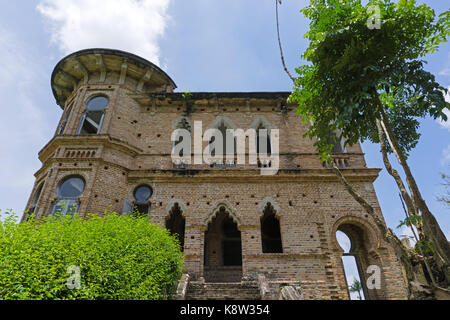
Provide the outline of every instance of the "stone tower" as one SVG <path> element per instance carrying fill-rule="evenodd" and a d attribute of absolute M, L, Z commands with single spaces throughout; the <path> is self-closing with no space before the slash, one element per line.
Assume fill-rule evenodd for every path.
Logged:
<path fill-rule="evenodd" d="M 175 93 L 176 84 L 166 73 L 152 63 L 130 53 L 107 49 L 90 49 L 73 53 L 60 61 L 52 72 L 51 85 L 57 103 L 64 111 L 53 137 L 38 154 L 43 166 L 35 173 L 36 181 L 27 206 L 28 213 L 22 219 L 33 213 L 38 218 L 60 211 L 65 215 L 74 212 L 103 214 L 105 208 L 124 213 L 136 210 L 151 220 L 179 235 L 185 255 L 186 273 L 190 275 L 192 288 L 199 283 L 259 283 L 259 298 L 278 298 L 284 286 L 294 286 L 307 299 L 348 299 L 349 295 L 342 260 L 343 251 L 336 239 L 337 230 L 345 232 L 353 243 L 350 252 L 356 259 L 366 299 L 406 299 L 406 292 L 401 267 L 391 247 L 384 242 L 374 222 L 343 188 L 333 173 L 321 163 L 311 140 L 302 137 L 306 129 L 296 114 L 296 107 L 285 102 L 290 92 L 213 92 Z M 172 132 L 179 127 L 192 132 L 196 121 L 201 121 L 204 129 L 256 129 L 279 130 L 279 171 L 273 175 L 261 175 L 261 167 L 271 167 L 271 162 L 259 161 L 255 164 L 218 163 L 198 164 L 173 163 L 171 155 L 174 144 L 171 140 Z M 348 179 L 382 216 L 373 185 L 380 169 L 367 168 L 360 144 L 345 147 L 336 144 L 334 158 Z M 366 271 L 375 264 L 380 270 L 380 288 L 368 288 L 365 282 L 373 274 Z M 202 149 L 209 143 L 205 140 Z"/>

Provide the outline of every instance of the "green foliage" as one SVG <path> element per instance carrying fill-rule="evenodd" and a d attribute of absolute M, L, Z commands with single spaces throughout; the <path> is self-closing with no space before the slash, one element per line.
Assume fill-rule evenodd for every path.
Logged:
<path fill-rule="evenodd" d="M 380 97 L 399 143 L 405 155 L 416 145 L 420 136 L 418 132 L 419 124 L 418 118 L 430 116 L 447 120 L 444 109 L 450 107 L 443 97 L 447 90 L 436 82 L 432 74 L 424 70 L 424 62 L 419 59 L 438 49 L 439 44 L 445 41 L 450 33 L 450 12 L 446 12 L 437 18 L 434 11 L 426 5 L 418 5 L 415 0 L 401 0 L 396 3 L 389 0 L 372 0 L 369 5 L 378 5 L 381 15 L 381 29 L 369 29 L 367 23 L 373 13 L 362 5 L 360 0 L 310 0 L 310 5 L 303 9 L 302 13 L 310 20 L 310 28 L 305 36 L 309 41 L 309 46 L 302 56 L 311 63 L 296 68 L 298 75 L 290 101 L 298 103 L 298 111 L 306 124 L 311 124 L 305 136 L 318 139 L 315 143 L 323 160 L 328 159 L 333 146 L 325 139 L 333 134 L 345 139 L 347 144 L 351 144 L 368 139 L 373 142 L 379 142 L 375 120 L 380 118 L 376 97 Z"/>
<path fill-rule="evenodd" d="M 358 293 L 358 296 L 361 301 L 361 296 L 362 286 L 360 282 L 356 279 L 355 278 L 352 284 L 349 288 L 349 291 L 352 293 Z"/>
<path fill-rule="evenodd" d="M 399 222 L 401 223 L 397 226 L 397 228 L 401 228 L 402 226 L 406 226 L 411 227 L 412 225 L 414 226 L 418 226 L 422 220 L 422 217 L 419 215 L 413 215 L 411 216 L 410 216 Z"/>
<path fill-rule="evenodd" d="M 429 240 L 422 239 L 418 241 L 417 241 L 415 245 L 415 250 L 420 254 L 427 256 L 432 256 L 435 251 L 432 246 Z"/>
<path fill-rule="evenodd" d="M 33 219 L 19 224 L 16 217 L 11 212 L 7 212 L 6 217 L 0 224 L 0 299 L 42 299 L 46 300 L 61 299 L 158 299 L 169 298 L 182 271 L 183 265 L 183 258 L 178 241 L 170 235 L 168 231 L 148 222 L 146 218 L 139 218 L 106 211 L 104 217 L 93 215 L 85 220 L 76 215 L 51 216 L 38 221 Z M 70 266 L 77 266 L 80 271 L 80 288 L 68 289 L 69 278 L 74 274 L 67 271 Z"/>
<path fill-rule="evenodd" d="M 184 92 L 183 94 L 182 92 L 182 98 L 185 100 L 190 100 L 192 97 L 192 93 L 188 92 Z"/>

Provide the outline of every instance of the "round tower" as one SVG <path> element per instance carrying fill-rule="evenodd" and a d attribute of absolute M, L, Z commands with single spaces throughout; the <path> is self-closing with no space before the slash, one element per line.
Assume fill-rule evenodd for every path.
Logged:
<path fill-rule="evenodd" d="M 24 219 L 31 214 L 41 217 L 59 211 L 63 213 L 67 211 L 92 212 L 102 211 L 112 205 L 116 204 L 115 210 L 120 211 L 124 199 L 135 197 L 135 190 L 130 191 L 126 189 L 127 168 L 133 167 L 136 155 L 144 153 L 141 135 L 136 125 L 141 119 L 141 106 L 134 100 L 135 96 L 144 96 L 150 93 L 171 93 L 176 87 L 174 81 L 156 65 L 136 55 L 122 51 L 109 49 L 86 49 L 71 54 L 62 59 L 55 67 L 51 76 L 51 86 L 56 102 L 64 111 L 52 139 L 39 153 L 39 157 L 43 164 L 41 169 L 35 174 L 36 182 L 27 207 L 28 215 L 24 215 Z"/>

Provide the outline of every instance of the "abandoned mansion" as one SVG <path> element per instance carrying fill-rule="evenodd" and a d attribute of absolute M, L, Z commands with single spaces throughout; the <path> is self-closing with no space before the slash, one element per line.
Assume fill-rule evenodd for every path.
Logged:
<path fill-rule="evenodd" d="M 36 180 L 22 220 L 32 214 L 39 218 L 59 212 L 69 214 L 74 210 L 83 216 L 89 213 L 103 214 L 106 208 L 121 213 L 133 212 L 148 216 L 149 220 L 166 228 L 178 236 L 185 255 L 185 274 L 180 282 L 186 281 L 186 299 L 227 298 L 279 299 L 285 286 L 293 287 L 303 299 L 350 299 L 342 256 L 354 255 L 366 299 L 407 299 L 407 294 L 401 266 L 391 246 L 384 241 L 373 220 L 343 187 L 334 173 L 319 159 L 313 140 L 302 137 L 307 127 L 296 113 L 296 106 L 287 102 L 290 92 L 174 92 L 176 84 L 164 71 L 147 60 L 126 52 L 108 49 L 88 49 L 70 54 L 57 64 L 51 77 L 51 87 L 57 103 L 64 112 L 52 138 L 38 154 L 43 166 L 35 173 Z M 263 175 L 261 169 L 275 166 L 273 160 L 244 161 L 188 162 L 172 161 L 172 151 L 181 140 L 172 141 L 174 129 L 183 129 L 194 134 L 194 124 L 201 121 L 203 131 L 211 128 L 224 133 L 229 129 L 256 129 L 257 154 L 260 144 L 259 129 L 267 130 L 266 148 L 269 154 L 277 148 L 277 171 L 273 174 Z M 333 157 L 345 176 L 362 196 L 382 215 L 373 184 L 380 170 L 367 167 L 360 144 L 349 146 L 335 144 Z M 374 288 L 365 284 L 371 275 L 369 266 L 379 267 L 380 285 Z M 338 231 L 345 233 L 352 242 L 348 252 L 341 248 L 335 236 Z M 225 139 L 228 150 L 236 150 L 236 141 Z M 204 150 L 212 140 L 202 139 L 199 151 Z M 277 141 L 270 136 L 277 130 Z M 193 142 L 192 154 L 197 153 Z M 250 157 L 247 149 L 243 157 Z"/>

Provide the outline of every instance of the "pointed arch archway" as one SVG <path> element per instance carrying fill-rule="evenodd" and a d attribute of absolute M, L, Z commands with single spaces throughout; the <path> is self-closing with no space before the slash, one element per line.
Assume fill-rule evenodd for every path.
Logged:
<path fill-rule="evenodd" d="M 255 130 L 256 134 L 255 135 L 256 152 L 258 156 L 258 167 L 265 166 L 271 166 L 270 160 L 266 158 L 272 154 L 272 142 L 271 129 L 276 128 L 263 116 L 256 116 L 250 127 Z"/>
<path fill-rule="evenodd" d="M 280 218 L 279 216 L 280 208 L 272 199 L 266 198 L 263 202 L 259 209 L 260 215 L 262 253 L 283 253 L 282 239 L 281 235 Z"/>
<path fill-rule="evenodd" d="M 240 221 L 232 207 L 221 201 L 216 204 L 211 215 L 206 219 L 207 228 L 205 232 L 204 255 L 204 277 L 207 282 L 236 282 L 241 280 L 242 276 L 242 245 L 241 232 L 239 229 Z"/>
<path fill-rule="evenodd" d="M 208 129 L 215 129 L 219 130 L 222 136 L 222 150 L 219 152 L 223 155 L 227 155 L 227 150 L 232 150 L 232 154 L 236 154 L 236 138 L 233 136 L 231 143 L 227 138 L 226 130 L 231 129 L 236 130 L 237 126 L 226 116 L 218 116 Z M 215 136 L 210 139 L 209 143 L 211 146 L 215 142 Z M 214 156 L 218 150 L 213 149 L 212 153 Z"/>
<path fill-rule="evenodd" d="M 168 229 L 172 235 L 175 235 L 179 241 L 182 251 L 184 251 L 185 226 L 185 217 L 186 207 L 182 201 L 171 201 L 166 208 L 166 216 L 165 223 L 166 229 Z"/>

